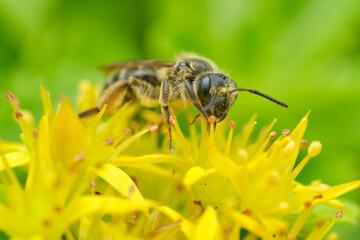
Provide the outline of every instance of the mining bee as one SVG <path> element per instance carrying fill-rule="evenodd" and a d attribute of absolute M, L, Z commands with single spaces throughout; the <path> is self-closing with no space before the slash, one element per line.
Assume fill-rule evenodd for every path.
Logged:
<path fill-rule="evenodd" d="M 190 102 L 199 112 L 198 116 L 202 115 L 207 120 L 213 114 L 220 123 L 227 115 L 231 107 L 237 98 L 238 92 L 245 91 L 259 95 L 271 101 L 284 107 L 288 107 L 288 105 L 265 94 L 255 90 L 237 87 L 236 83 L 227 76 L 211 61 L 203 57 L 191 53 L 178 55 L 175 61 L 139 60 L 113 63 L 105 66 L 102 69 L 107 73 L 107 77 L 101 98 L 98 107 L 79 114 L 81 118 L 98 112 L 107 103 L 107 112 L 111 113 L 116 111 L 120 106 L 129 101 L 135 101 L 146 107 L 153 107 L 160 104 L 163 116 L 168 127 L 169 135 L 169 148 L 172 148 L 172 142 L 170 122 L 170 111 L 169 104 L 173 101 L 179 99 L 185 102 Z"/>

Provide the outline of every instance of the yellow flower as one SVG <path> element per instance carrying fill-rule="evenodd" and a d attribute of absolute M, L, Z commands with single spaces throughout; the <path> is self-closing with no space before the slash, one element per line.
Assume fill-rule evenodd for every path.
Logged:
<path fill-rule="evenodd" d="M 302 140 L 307 124 L 308 113 L 293 131 L 284 130 L 282 135 L 273 141 L 275 133 L 271 132 L 275 119 L 252 143 L 249 139 L 256 122 L 254 116 L 239 135 L 234 135 L 235 122 L 230 122 L 229 127 L 221 123 L 214 132 L 213 124 L 208 134 L 205 121 L 201 121 L 201 133 L 195 126 L 189 127 L 189 134 L 184 134 L 175 118 L 173 129 L 174 145 L 178 148 L 169 153 L 166 128 L 157 127 L 163 123 L 156 112 L 148 110 L 139 111 L 137 104 L 125 105 L 111 117 L 104 116 L 106 105 L 98 115 L 80 120 L 68 100 L 64 100 L 56 114 L 51 103 L 49 93 L 41 86 L 41 95 L 44 113 L 36 128 L 30 115 L 18 107 L 11 93 L 7 95 L 23 133 L 20 137 L 22 143 L 0 142 L 0 195 L 6 196 L 0 202 L 0 230 L 10 237 L 46 239 L 96 239 L 104 238 L 119 239 L 253 239 L 293 239 L 297 238 L 322 239 L 347 208 L 335 198 L 360 186 L 360 180 L 331 187 L 316 180 L 307 186 L 297 182 L 296 178 L 309 160 L 319 154 L 322 147 L 320 142 L 315 141 L 310 144 L 307 156 L 295 167 L 295 162 L 300 150 L 306 143 Z M 83 110 L 94 107 L 96 96 L 95 86 L 82 81 L 79 88 L 78 109 Z M 312 231 L 305 231 L 305 225 L 316 206 L 321 204 L 334 208 L 333 216 L 314 225 Z M 24 187 L 19 181 L 12 168 L 26 165 L 27 177 Z"/>

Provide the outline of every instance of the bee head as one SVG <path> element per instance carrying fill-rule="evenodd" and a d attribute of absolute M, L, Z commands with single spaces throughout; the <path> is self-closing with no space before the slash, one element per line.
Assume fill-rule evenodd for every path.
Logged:
<path fill-rule="evenodd" d="M 226 117 L 228 112 L 235 101 L 237 97 L 238 92 L 234 91 L 237 87 L 234 81 L 222 74 L 218 73 L 208 73 L 201 76 L 199 83 L 198 81 L 197 93 L 204 109 L 208 114 L 216 116 L 218 122 L 220 122 Z"/>
<path fill-rule="evenodd" d="M 209 73 L 201 76 L 200 80 L 198 83 L 198 90 L 197 92 L 204 110 L 206 111 L 208 115 L 215 115 L 218 120 L 216 122 L 221 122 L 226 116 L 231 107 L 234 103 L 237 97 L 238 92 L 245 91 L 258 95 L 267 99 L 277 104 L 286 108 L 288 107 L 288 105 L 270 96 L 256 90 L 243 88 L 237 88 L 237 87 L 234 81 L 222 74 L 216 73 Z"/>

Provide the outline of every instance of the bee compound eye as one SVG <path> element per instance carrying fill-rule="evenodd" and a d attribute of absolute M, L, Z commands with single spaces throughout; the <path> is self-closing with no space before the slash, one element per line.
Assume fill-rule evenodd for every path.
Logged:
<path fill-rule="evenodd" d="M 198 94 L 201 100 L 203 101 L 207 101 L 209 97 L 210 87 L 210 78 L 209 76 L 205 76 L 201 81 L 199 90 Z"/>

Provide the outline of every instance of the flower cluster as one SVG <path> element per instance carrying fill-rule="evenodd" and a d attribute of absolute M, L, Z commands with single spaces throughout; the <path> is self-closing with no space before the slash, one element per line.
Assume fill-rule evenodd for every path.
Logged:
<path fill-rule="evenodd" d="M 235 122 L 231 121 L 229 125 L 221 124 L 215 130 L 214 119 L 210 118 L 211 126 L 209 132 L 205 120 L 200 120 L 201 131 L 195 126 L 190 126 L 188 134 L 184 134 L 176 118 L 171 119 L 175 149 L 169 152 L 166 138 L 167 130 L 156 112 L 148 110 L 140 111 L 135 104 L 126 104 L 112 116 L 105 116 L 106 105 L 96 116 L 80 119 L 68 100 L 63 100 L 56 114 L 48 92 L 41 86 L 41 96 L 43 107 L 43 116 L 36 127 L 30 114 L 20 109 L 18 102 L 9 91 L 7 97 L 13 107 L 15 116 L 22 130 L 20 143 L 0 141 L 0 231 L 9 237 L 43 239 L 220 239 L 303 239 L 322 239 L 341 216 L 346 207 L 336 198 L 359 187 L 360 180 L 331 187 L 317 180 L 307 186 L 295 181 L 298 175 L 310 159 L 320 153 L 322 146 L 317 140 L 308 145 L 303 136 L 308 122 L 307 113 L 294 130 L 284 130 L 278 138 L 272 129 L 275 120 L 259 134 L 255 141 L 251 141 L 250 136 L 256 124 L 254 115 L 240 134 L 234 134 Z M 96 96 L 95 86 L 81 82 L 78 103 L 79 111 L 89 109 L 95 105 Z M 333 217 L 325 218 L 314 214 L 314 209 L 319 204 L 333 207 Z M 26 183 L 22 184 L 14 170 L 17 166 L 26 171 Z M 307 147 L 307 155 L 296 165 L 296 160 L 301 149 Z M 319 221 L 311 223 L 311 216 L 315 216 Z M 310 221 L 311 229 L 304 225 Z"/>

